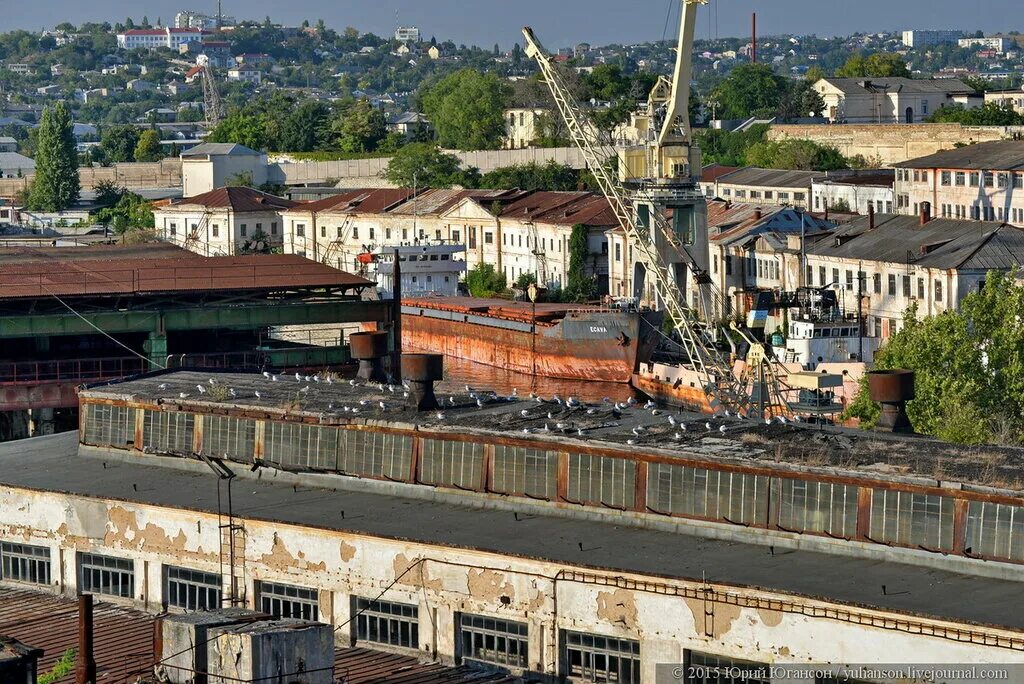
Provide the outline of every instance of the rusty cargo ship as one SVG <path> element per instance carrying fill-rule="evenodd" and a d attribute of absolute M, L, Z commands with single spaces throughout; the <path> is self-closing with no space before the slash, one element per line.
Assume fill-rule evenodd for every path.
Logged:
<path fill-rule="evenodd" d="M 402 299 L 402 334 L 404 346 L 464 359 L 529 375 L 576 380 L 628 383 L 641 365 L 649 359 L 656 344 L 663 313 L 626 311 L 566 304 L 510 302 L 505 300 L 462 297 Z"/>

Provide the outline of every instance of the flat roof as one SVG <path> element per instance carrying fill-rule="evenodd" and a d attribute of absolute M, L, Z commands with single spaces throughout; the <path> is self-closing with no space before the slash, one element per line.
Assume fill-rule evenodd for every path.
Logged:
<path fill-rule="evenodd" d="M 80 391 L 80 398 L 101 397 L 167 404 L 198 413 L 211 411 L 305 416 L 327 426 L 370 422 L 406 429 L 520 439 L 555 446 L 599 447 L 681 457 L 739 461 L 746 465 L 850 475 L 892 482 L 902 478 L 935 486 L 938 478 L 1024 491 L 1024 449 L 1003 447 L 965 447 L 922 436 L 910 436 L 774 422 L 768 426 L 758 421 L 674 411 L 673 418 L 687 429 L 671 426 L 664 408 L 657 415 L 641 406 L 616 410 L 614 402 L 624 402 L 630 390 L 623 384 L 620 397 L 608 397 L 609 401 L 567 408 L 549 396 L 539 402 L 527 395 L 528 380 L 524 378 L 523 393 L 512 401 L 480 387 L 472 390 L 485 405 L 481 408 L 465 387 L 443 382 L 437 386 L 437 396 L 445 404 L 443 420 L 433 412 L 418 413 L 404 408 L 403 387 L 352 386 L 347 380 L 330 384 L 281 375 L 276 383 L 259 374 L 179 370 L 154 372 L 134 379 L 92 385 Z M 234 388 L 236 396 L 220 402 L 198 391 L 197 385 L 208 387 L 210 378 Z M 294 407 L 297 393 L 302 395 L 301 408 Z M 644 429 L 639 436 L 631 432 L 638 427 Z M 566 402 L 568 393 L 558 398 Z"/>
<path fill-rule="evenodd" d="M 272 477 L 255 478 L 244 466 L 235 469 L 245 480 L 244 495 L 234 495 L 234 512 L 239 518 L 294 525 L 453 548 L 466 549 L 603 570 L 751 588 L 913 615 L 1024 631 L 1024 614 L 1010 597 L 1020 594 L 1022 583 L 899 563 L 723 540 L 602 521 L 534 514 L 520 517 L 510 512 L 352 489 L 341 492 L 323 487 L 274 482 Z M 129 461 L 96 448 L 79 455 L 77 433 L 66 433 L 0 444 L 0 485 L 215 514 L 218 509 L 214 475 L 196 461 L 190 470 L 162 465 L 159 457 L 138 456 Z"/>
<path fill-rule="evenodd" d="M 0 300 L 57 296 L 93 296 L 205 291 L 306 289 L 311 288 L 361 288 L 374 285 L 371 281 L 295 255 L 256 255 L 217 257 L 178 256 L 154 259 L 136 256 L 118 258 L 111 253 L 106 259 L 75 258 L 74 252 L 84 248 L 70 248 L 60 259 L 45 259 L 9 264 L 0 271 Z"/>
<path fill-rule="evenodd" d="M 986 170 L 1019 171 L 1024 170 L 1024 140 L 1001 140 L 978 143 L 950 150 L 945 150 L 929 155 L 893 164 L 897 168 Z"/>

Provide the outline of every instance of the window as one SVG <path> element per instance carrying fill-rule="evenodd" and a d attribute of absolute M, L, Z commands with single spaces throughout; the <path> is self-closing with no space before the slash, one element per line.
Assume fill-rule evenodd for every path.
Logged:
<path fill-rule="evenodd" d="M 217 224 L 212 224 L 212 237 L 214 238 L 218 238 L 219 236 L 219 225 Z"/>
<path fill-rule="evenodd" d="M 582 454 L 570 453 L 567 500 L 577 503 L 588 503 L 626 509 L 632 508 L 634 504 L 636 465 L 634 461 L 623 459 Z"/>
<path fill-rule="evenodd" d="M 983 187 L 990 188 L 994 187 L 994 180 L 993 173 L 989 171 L 982 172 Z"/>
<path fill-rule="evenodd" d="M 925 280 L 922 278 L 917 278 L 917 298 L 921 300 L 925 299 Z"/>
<path fill-rule="evenodd" d="M 130 598 L 134 596 L 134 564 L 131 560 L 90 553 L 79 553 L 79 590 L 84 593 L 91 593 Z"/>
<path fill-rule="evenodd" d="M 251 462 L 254 454 L 256 424 L 253 420 L 207 414 L 203 418 L 202 452 L 209 455 L 247 462 Z"/>
<path fill-rule="evenodd" d="M 614 259 L 617 263 L 621 261 L 621 244 L 616 243 L 614 247 Z"/>
<path fill-rule="evenodd" d="M 767 521 L 769 497 L 769 481 L 767 477 L 684 466 L 650 463 L 648 472 L 647 491 L 648 507 L 652 510 L 663 514 L 688 516 L 748 525 L 765 525 Z"/>
<path fill-rule="evenodd" d="M 934 298 L 936 302 L 942 302 L 943 294 L 943 288 L 941 280 L 936 279 L 934 283 Z"/>
<path fill-rule="evenodd" d="M 764 664 L 725 658 L 714 655 L 692 651 L 688 651 L 686 656 L 684 681 L 688 684 L 772 684 L 771 668 Z"/>
<path fill-rule="evenodd" d="M 888 274 L 888 296 L 896 296 L 897 287 L 896 284 L 896 274 Z"/>
<path fill-rule="evenodd" d="M 368 236 L 370 240 L 374 240 L 375 238 L 375 231 L 374 227 L 369 227 L 368 230 Z"/>
<path fill-rule="evenodd" d="M 853 273 L 851 270 L 847 269 L 845 273 L 846 285 L 846 291 L 853 291 Z"/>
<path fill-rule="evenodd" d="M 528 624 L 469 614 L 460 614 L 458 622 L 458 642 L 461 646 L 461 658 L 466 659 L 518 668 L 528 668 Z"/>
<path fill-rule="evenodd" d="M 327 227 L 325 226 L 321 226 L 320 233 L 321 231 L 321 238 L 326 238 L 327 231 Z"/>
<path fill-rule="evenodd" d="M 124 406 L 101 404 L 85 404 L 85 431 L 83 441 L 87 444 L 101 446 L 111 446 L 121 448 L 134 443 L 135 437 L 135 410 Z"/>
<path fill-rule="evenodd" d="M 260 610 L 277 618 L 291 618 L 318 621 L 318 598 L 316 589 L 305 588 L 282 584 L 260 581 L 258 585 L 258 603 Z"/>
<path fill-rule="evenodd" d="M 415 649 L 419 648 L 418 633 L 418 606 L 379 600 L 375 601 L 355 596 L 353 600 L 353 611 L 356 615 L 356 640 L 405 648 Z"/>
<path fill-rule="evenodd" d="M 735 194 L 736 198 L 746 198 L 746 190 L 742 189 L 736 189 Z"/>
<path fill-rule="evenodd" d="M 805 193 L 801 192 L 795 192 L 794 195 L 794 201 L 797 202 L 803 202 L 805 199 Z"/>
<path fill-rule="evenodd" d="M 455 228 L 451 233 L 452 237 L 452 242 L 457 243 L 461 243 L 461 232 Z"/>
<path fill-rule="evenodd" d="M 50 550 L 45 547 L 16 543 L 3 542 L 0 546 L 0 579 L 42 585 L 48 585 L 51 581 L 51 571 Z"/>
<path fill-rule="evenodd" d="M 553 500 L 556 496 L 557 452 L 521 447 L 495 445 L 491 481 L 491 490 L 500 493 L 517 495 L 546 500 Z"/>
<path fill-rule="evenodd" d="M 911 298 L 911 277 L 908 275 L 904 275 L 902 279 L 902 293 L 904 298 Z"/>
<path fill-rule="evenodd" d="M 838 268 L 832 268 L 832 279 L 831 284 L 839 285 L 840 281 L 840 272 Z"/>
<path fill-rule="evenodd" d="M 726 275 L 732 275 L 733 271 L 733 261 L 731 255 L 725 255 L 725 267 Z"/>
<path fill-rule="evenodd" d="M 767 190 L 765 191 L 764 192 L 764 198 L 767 199 L 773 199 L 773 191 Z"/>
<path fill-rule="evenodd" d="M 952 175 L 950 171 L 942 171 L 941 174 L 941 182 L 940 180 L 942 186 L 951 186 Z"/>
<path fill-rule="evenodd" d="M 145 410 L 144 415 L 143 446 L 156 452 L 169 454 L 178 453 L 191 453 L 193 449 L 194 416 L 189 413 Z"/>
<path fill-rule="evenodd" d="M 352 238 L 358 240 L 359 238 L 359 229 L 357 226 L 353 226 L 352 231 Z"/>
<path fill-rule="evenodd" d="M 305 237 L 305 224 L 295 224 L 295 233 L 297 237 Z"/>
<path fill-rule="evenodd" d="M 563 676 L 575 677 L 587 682 L 613 682 L 617 684 L 640 684 L 640 643 L 636 641 L 596 635 L 587 633 L 564 631 L 563 636 Z"/>
<path fill-rule="evenodd" d="M 778 479 L 773 482 L 778 489 L 778 526 L 789 531 L 823 533 L 833 537 L 852 538 L 856 534 L 858 494 L 859 489 L 854 486 L 790 479 Z"/>
<path fill-rule="evenodd" d="M 971 172 L 967 175 L 969 176 L 969 187 L 979 187 L 979 172 Z"/>
<path fill-rule="evenodd" d="M 278 233 L 278 227 L 277 222 L 272 222 L 271 225 L 271 235 L 275 237 Z"/>
<path fill-rule="evenodd" d="M 819 286 L 823 287 L 827 285 L 826 278 L 826 268 L 820 265 L 819 270 Z"/>
<path fill-rule="evenodd" d="M 492 232 L 484 232 L 484 244 L 488 245 L 492 245 L 494 242 L 494 237 Z"/>
<path fill-rule="evenodd" d="M 478 443 L 434 440 L 423 440 L 419 481 L 425 484 L 450 486 L 463 489 L 479 490 L 483 485 L 483 462 L 484 446 Z"/>
<path fill-rule="evenodd" d="M 881 294 L 882 287 L 881 282 L 881 274 L 876 272 L 873 276 L 873 292 L 876 294 Z"/>
<path fill-rule="evenodd" d="M 176 223 L 172 222 L 169 225 L 169 231 L 171 236 L 175 236 L 176 234 L 177 228 Z M 6 213 L 5 216 L 6 218 Z"/>
<path fill-rule="evenodd" d="M 968 555 L 973 555 L 1019 561 L 1024 561 L 1024 508 L 1010 505 L 973 501 L 969 503 L 965 542 L 965 550 Z"/>
<path fill-rule="evenodd" d="M 246 224 L 241 224 L 240 227 L 240 233 L 241 237 L 247 237 L 248 233 Z"/>
<path fill-rule="evenodd" d="M 173 607 L 191 611 L 219 609 L 221 607 L 222 597 L 221 577 L 217 574 L 166 565 L 165 572 L 165 584 L 164 603 L 166 607 Z"/>
<path fill-rule="evenodd" d="M 1008 184 L 1008 174 L 1000 172 L 1001 173 L 996 174 L 997 180 L 997 184 L 999 188 L 1006 188 Z"/>
<path fill-rule="evenodd" d="M 750 199 L 760 199 L 761 197 L 761 192 L 757 190 L 751 190 L 750 193 Z"/>
<path fill-rule="evenodd" d="M 787 192 L 781 192 L 781 190 L 778 194 L 778 200 L 783 201 L 788 201 L 790 197 L 789 193 Z"/>
<path fill-rule="evenodd" d="M 1017 189 L 1024 188 L 1024 173 L 1015 173 L 1013 176 L 1012 187 Z"/>
<path fill-rule="evenodd" d="M 966 173 L 958 170 L 955 174 L 955 186 L 964 186 L 965 184 Z"/>
<path fill-rule="evenodd" d="M 872 494 L 870 534 L 872 540 L 881 543 L 891 543 L 940 551 L 952 550 L 954 500 L 950 497 L 883 490 L 874 490 Z"/>

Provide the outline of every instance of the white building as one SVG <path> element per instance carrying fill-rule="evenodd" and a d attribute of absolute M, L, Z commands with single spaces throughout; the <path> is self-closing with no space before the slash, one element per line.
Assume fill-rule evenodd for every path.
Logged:
<path fill-rule="evenodd" d="M 956 30 L 904 30 L 902 36 L 902 40 L 904 45 L 911 48 L 916 48 L 945 43 L 956 43 L 961 37 L 964 32 Z"/>
<path fill-rule="evenodd" d="M 189 10 L 185 10 L 178 12 L 175 16 L 175 28 L 195 29 L 204 30 L 215 30 L 218 26 L 218 17 L 215 15 L 209 15 L 202 13 Z M 237 24 L 237 20 L 233 17 L 221 16 L 220 21 L 221 26 L 229 26 Z"/>
<path fill-rule="evenodd" d="M 196 196 L 184 198 L 154 211 L 155 229 L 164 240 L 208 256 L 231 255 L 255 248 L 256 243 L 264 243 L 266 247 L 277 248 L 282 245 L 282 233 L 280 229 L 280 211 L 296 206 L 294 202 L 246 187 L 225 187 Z"/>
<path fill-rule="evenodd" d="M 911 79 L 900 77 L 881 78 L 826 78 L 815 82 L 814 87 L 825 103 L 824 117 L 831 123 L 920 123 L 941 107 L 958 104 L 968 107 L 981 105 L 982 101 L 973 88 L 956 79 Z"/>
<path fill-rule="evenodd" d="M 958 40 L 958 46 L 961 48 L 972 48 L 977 47 L 994 51 L 1000 54 L 1005 53 L 1011 44 L 1010 40 L 1000 37 L 984 37 L 982 38 L 963 38 Z"/>
<path fill-rule="evenodd" d="M 871 211 L 882 213 L 894 213 L 895 201 L 895 193 L 894 189 L 895 173 L 892 169 L 881 169 L 850 172 L 833 172 L 813 180 L 812 185 L 813 211 L 824 211 L 826 207 L 836 212 L 850 212 L 864 215 Z"/>
<path fill-rule="evenodd" d="M 173 28 L 168 27 L 157 29 L 133 29 L 117 34 L 117 44 L 119 49 L 148 49 L 153 50 L 161 48 L 176 50 L 182 45 L 194 41 L 201 41 L 203 33 L 202 29 L 188 28 Z"/>
<path fill-rule="evenodd" d="M 395 283 L 395 258 L 397 254 L 401 277 L 401 293 L 403 297 L 424 296 L 456 296 L 459 292 L 459 285 L 466 273 L 465 250 L 464 245 L 443 244 L 433 244 L 394 246 L 382 246 L 369 253 L 370 262 L 364 276 L 377 282 L 380 297 L 386 299 L 393 298 Z"/>
<path fill-rule="evenodd" d="M 1024 88 L 1020 89 L 1004 91 L 987 91 L 984 95 L 984 101 L 986 104 L 993 103 L 1003 107 L 1011 108 L 1019 114 L 1024 114 Z"/>
<path fill-rule="evenodd" d="M 186 197 L 198 195 L 229 185 L 236 184 L 235 179 L 245 175 L 252 184 L 258 186 L 267 182 L 267 155 L 241 145 L 230 143 L 205 143 L 192 148 L 181 155 L 182 163 L 183 193 Z"/>
<path fill-rule="evenodd" d="M 260 85 L 262 81 L 263 72 L 259 69 L 245 65 L 238 65 L 227 70 L 227 80 L 248 83 L 254 85 Z"/>
<path fill-rule="evenodd" d="M 418 43 L 421 39 L 421 33 L 419 27 L 398 27 L 395 32 L 395 40 L 403 42 L 411 42 Z"/>

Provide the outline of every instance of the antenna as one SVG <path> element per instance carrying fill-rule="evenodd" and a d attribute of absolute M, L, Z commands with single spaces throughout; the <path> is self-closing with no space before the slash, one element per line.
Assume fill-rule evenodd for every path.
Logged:
<path fill-rule="evenodd" d="M 217 7 L 217 20 L 216 27 L 218 32 L 220 32 L 222 28 L 223 19 L 222 6 L 222 0 L 218 0 Z"/>

